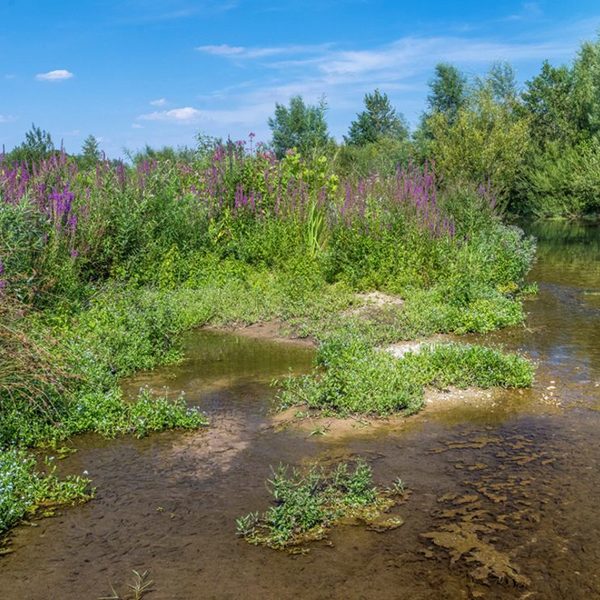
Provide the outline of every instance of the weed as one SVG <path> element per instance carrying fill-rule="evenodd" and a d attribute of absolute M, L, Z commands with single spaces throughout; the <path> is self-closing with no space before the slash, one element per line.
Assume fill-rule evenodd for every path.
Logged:
<path fill-rule="evenodd" d="M 132 584 L 127 584 L 127 587 L 131 590 L 131 594 L 124 596 L 119 595 L 113 586 L 111 586 L 111 595 L 101 597 L 97 600 L 142 600 L 143 596 L 149 591 L 154 582 L 149 579 L 148 571 L 144 571 L 141 575 L 138 571 L 134 570 L 133 571 L 134 580 Z"/>
<path fill-rule="evenodd" d="M 357 519 L 369 522 L 377 518 L 395 504 L 388 495 L 373 485 L 371 468 L 361 459 L 351 464 L 341 463 L 329 470 L 314 466 L 305 471 L 290 468 L 282 465 L 274 471 L 268 483 L 275 504 L 262 514 L 252 513 L 236 521 L 238 534 L 252 544 L 262 544 L 275 548 L 284 548 L 297 545 L 313 539 L 320 539 L 326 535 L 327 530 L 341 519 Z"/>

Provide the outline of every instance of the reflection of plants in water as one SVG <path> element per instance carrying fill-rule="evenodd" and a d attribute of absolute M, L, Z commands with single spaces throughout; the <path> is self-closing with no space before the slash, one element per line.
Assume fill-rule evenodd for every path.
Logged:
<path fill-rule="evenodd" d="M 538 238 L 538 263 L 551 266 L 558 276 L 565 269 L 577 271 L 579 278 L 587 274 L 598 283 L 598 272 L 593 266 L 595 260 L 600 260 L 600 230 L 598 225 L 580 223 L 548 221 L 530 223 L 526 227 L 528 232 Z"/>
<path fill-rule="evenodd" d="M 132 584 L 127 584 L 127 587 L 132 591 L 126 596 L 120 596 L 115 590 L 113 586 L 111 586 L 111 595 L 99 598 L 99 600 L 141 600 L 146 593 L 150 591 L 153 581 L 148 578 L 148 570 L 140 574 L 137 570 L 133 570 L 134 580 Z"/>
<path fill-rule="evenodd" d="M 324 538 L 329 527 L 342 520 L 361 521 L 373 526 L 385 525 L 385 530 L 399 526 L 404 522 L 400 519 L 382 519 L 382 515 L 405 496 L 404 484 L 399 480 L 388 490 L 379 490 L 373 485 L 371 468 L 362 460 L 358 460 L 351 466 L 344 462 L 329 470 L 315 466 L 304 472 L 283 465 L 273 472 L 273 477 L 268 482 L 275 504 L 262 514 L 251 513 L 236 520 L 237 534 L 253 544 L 262 544 L 274 548 L 284 548 L 298 545 L 304 542 Z"/>

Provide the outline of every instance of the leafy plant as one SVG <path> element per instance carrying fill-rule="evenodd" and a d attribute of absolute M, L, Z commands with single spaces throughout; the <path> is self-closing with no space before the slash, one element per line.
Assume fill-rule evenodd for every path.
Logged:
<path fill-rule="evenodd" d="M 329 470 L 315 466 L 303 471 L 280 465 L 273 473 L 268 485 L 274 500 L 274 505 L 261 515 L 252 513 L 236 521 L 238 534 L 252 544 L 262 544 L 275 548 L 286 548 L 314 539 L 320 539 L 326 535 L 327 530 L 341 519 L 351 517 L 369 522 L 393 506 L 394 502 L 388 496 L 373 485 L 371 468 L 361 459 L 351 464 L 341 463 Z"/>

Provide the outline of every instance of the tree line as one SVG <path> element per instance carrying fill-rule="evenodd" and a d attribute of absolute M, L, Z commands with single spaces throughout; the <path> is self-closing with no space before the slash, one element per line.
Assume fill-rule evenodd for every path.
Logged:
<path fill-rule="evenodd" d="M 268 121 L 272 136 L 270 147 L 279 159 L 293 148 L 305 157 L 328 156 L 334 170 L 345 176 L 363 177 L 373 173 L 389 174 L 402 164 L 431 162 L 447 185 L 466 183 L 487 185 L 513 212 L 549 216 L 572 217 L 596 213 L 600 206 L 600 43 L 599 39 L 583 43 L 569 65 L 553 66 L 546 60 L 538 73 L 519 88 L 514 70 L 509 63 L 495 63 L 484 76 L 469 78 L 453 64 L 438 63 L 430 82 L 425 111 L 412 132 L 404 116 L 393 106 L 387 94 L 378 89 L 365 94 L 363 108 L 351 123 L 342 141 L 336 142 L 328 131 L 326 100 L 310 105 L 300 96 L 293 96 L 287 104 L 276 104 L 273 116 Z M 146 148 L 128 156 L 134 163 L 148 158 L 193 159 L 212 150 L 221 140 L 198 134 L 196 148 Z M 8 153 L 6 160 L 37 160 L 56 151 L 50 135 L 34 125 L 21 144 Z M 98 141 L 89 135 L 76 159 L 86 166 L 103 158 Z"/>

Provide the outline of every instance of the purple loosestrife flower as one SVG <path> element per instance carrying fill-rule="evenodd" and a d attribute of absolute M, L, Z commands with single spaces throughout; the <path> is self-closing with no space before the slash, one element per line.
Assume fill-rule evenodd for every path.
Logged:
<path fill-rule="evenodd" d="M 0 293 L 6 288 L 8 284 L 7 280 L 3 277 L 5 270 L 4 264 L 2 260 L 0 258 Z"/>

